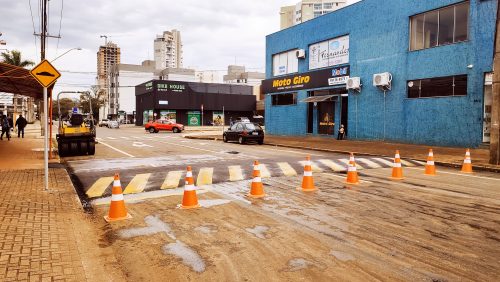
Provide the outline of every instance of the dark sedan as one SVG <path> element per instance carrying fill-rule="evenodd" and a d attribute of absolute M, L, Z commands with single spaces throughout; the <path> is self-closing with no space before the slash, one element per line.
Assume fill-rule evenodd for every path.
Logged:
<path fill-rule="evenodd" d="M 223 141 L 225 142 L 232 141 L 236 141 L 241 144 L 243 144 L 250 141 L 254 141 L 261 145 L 263 144 L 264 138 L 264 132 L 261 127 L 257 124 L 249 122 L 236 122 L 227 130 L 223 134 Z"/>

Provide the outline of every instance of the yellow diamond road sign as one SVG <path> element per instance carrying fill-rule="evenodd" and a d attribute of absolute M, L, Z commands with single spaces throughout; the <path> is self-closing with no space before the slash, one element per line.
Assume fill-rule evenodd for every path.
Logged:
<path fill-rule="evenodd" d="M 61 75 L 47 60 L 44 60 L 41 62 L 30 71 L 31 75 L 44 87 L 48 87 L 54 83 Z"/>

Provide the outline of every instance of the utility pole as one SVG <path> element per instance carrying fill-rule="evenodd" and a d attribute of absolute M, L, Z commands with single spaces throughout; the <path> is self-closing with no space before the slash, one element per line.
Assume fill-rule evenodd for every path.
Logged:
<path fill-rule="evenodd" d="M 492 103 L 490 141 L 490 164 L 496 165 L 500 165 L 500 140 L 499 142 L 500 134 L 500 18 L 499 20 L 500 12 L 500 6 L 497 2 L 497 11 L 495 39 L 495 44 L 493 66 L 492 89 Z"/>

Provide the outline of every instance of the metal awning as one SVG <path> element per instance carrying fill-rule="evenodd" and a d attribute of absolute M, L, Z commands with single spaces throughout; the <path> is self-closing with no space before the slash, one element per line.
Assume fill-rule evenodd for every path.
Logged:
<path fill-rule="evenodd" d="M 329 100 L 334 97 L 336 98 L 337 95 L 324 95 L 320 96 L 311 96 L 304 99 L 299 102 L 307 102 L 305 103 L 314 102 L 323 102 Z"/>
<path fill-rule="evenodd" d="M 38 99 L 43 97 L 43 89 L 36 79 L 31 76 L 28 69 L 23 68 L 8 64 L 0 63 L 0 92 L 24 95 L 25 96 L 29 96 Z"/>

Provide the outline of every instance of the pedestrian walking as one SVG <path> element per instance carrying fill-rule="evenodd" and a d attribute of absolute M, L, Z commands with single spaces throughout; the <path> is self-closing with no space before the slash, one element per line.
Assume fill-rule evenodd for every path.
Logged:
<path fill-rule="evenodd" d="M 234 122 L 231 116 L 230 119 L 230 123 L 229 121 L 230 125 L 231 126 L 232 126 Z"/>
<path fill-rule="evenodd" d="M 343 124 L 341 124 L 339 129 L 338 132 L 337 140 L 343 140 L 345 136 L 345 129 Z"/>
<path fill-rule="evenodd" d="M 16 121 L 15 126 L 19 127 L 18 128 L 18 137 L 19 139 L 21 135 L 23 139 L 24 137 L 24 128 L 26 127 L 27 123 L 26 119 L 21 115 L 19 115 L 18 119 Z"/>
<path fill-rule="evenodd" d="M 6 134 L 6 136 L 10 142 L 10 130 L 9 121 L 6 115 L 3 115 L 2 118 L 1 122 L 2 132 L 0 136 L 0 140 L 3 140 L 3 135 Z"/>

